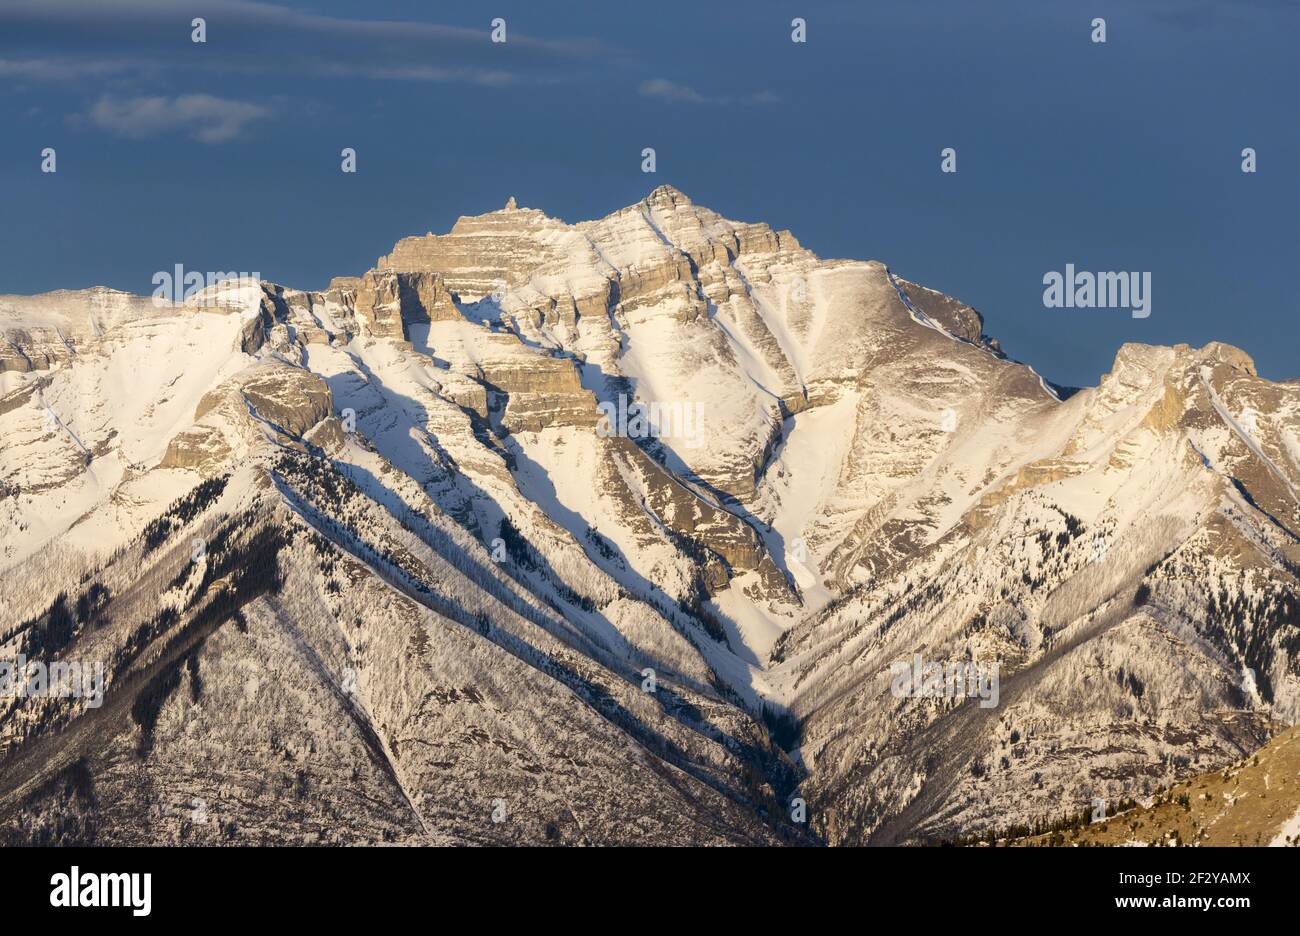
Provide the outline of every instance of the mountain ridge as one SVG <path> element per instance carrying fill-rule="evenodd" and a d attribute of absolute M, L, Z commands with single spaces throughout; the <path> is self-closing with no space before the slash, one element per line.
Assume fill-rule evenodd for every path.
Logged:
<path fill-rule="evenodd" d="M 1228 345 L 1123 345 L 1098 386 L 1067 395 L 1003 353 L 978 311 L 869 261 L 819 260 L 787 231 L 726 219 L 664 185 L 636 204 L 573 226 L 518 205 L 459 219 L 448 234 L 402 239 L 370 270 L 309 292 L 271 284 L 218 284 L 177 305 L 100 288 L 0 299 L 0 427 L 10 441 L 0 453 L 4 649 L 36 648 L 93 580 L 114 596 L 76 622 L 65 650 L 94 647 L 124 668 L 108 685 L 160 704 L 142 720 L 122 714 L 85 758 L 88 775 L 135 803 L 124 777 L 143 771 L 170 801 L 140 841 L 204 834 L 185 822 L 184 795 L 229 803 L 231 740 L 210 721 L 201 686 L 229 696 L 239 685 L 193 675 L 237 661 L 250 674 L 269 670 L 243 641 L 275 643 L 274 660 L 301 676 L 302 693 L 274 693 L 265 714 L 235 705 L 257 761 L 276 765 L 283 731 L 298 732 L 289 759 L 361 840 L 634 841 L 632 827 L 659 841 L 890 843 L 943 840 L 1070 809 L 1094 796 L 1139 796 L 1174 772 L 1231 763 L 1296 717 L 1300 647 L 1300 387 L 1260 379 L 1248 354 Z M 104 818 L 100 796 L 67 795 L 0 788 L 0 819 L 12 835 L 129 836 L 123 817 Z M 1003 672 L 999 706 L 891 694 L 890 665 L 915 655 L 996 664 Z M 14 758 L 28 746 L 84 745 L 75 699 L 14 699 L 0 722 Z M 255 550 L 274 540 L 278 587 L 258 585 L 209 633 L 239 562 L 190 556 L 198 527 Z M 346 737 L 393 805 L 377 812 L 350 799 L 324 738 Z M 695 805 L 673 820 L 628 784 L 643 768 L 614 755 L 624 745 Z M 247 808 L 226 821 L 280 841 L 297 826 L 342 836 L 304 803 L 265 822 Z M 126 647 L 163 645 L 199 632 L 181 671 L 136 672 Z M 203 481 L 222 478 L 228 491 L 197 513 L 165 524 L 166 551 L 145 549 L 160 520 Z M 465 700 L 503 668 L 534 681 L 532 711 L 498 686 L 490 717 Z M 605 424 L 598 403 L 655 404 L 661 422 L 632 434 Z M 286 727 L 317 698 L 343 700 L 315 729 Z M 565 760 L 580 737 L 608 756 L 586 774 Z M 559 732 L 540 715 L 562 698 L 586 714 Z M 492 821 L 501 798 L 519 821 Z M 458 813 L 438 798 L 454 788 Z"/>

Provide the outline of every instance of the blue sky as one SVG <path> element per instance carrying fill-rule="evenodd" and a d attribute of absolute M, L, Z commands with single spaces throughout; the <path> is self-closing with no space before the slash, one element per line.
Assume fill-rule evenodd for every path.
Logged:
<path fill-rule="evenodd" d="M 510 196 L 572 222 L 607 214 L 667 182 L 729 217 L 787 227 L 820 256 L 881 259 L 900 274 L 975 304 L 1007 351 L 1061 384 L 1093 385 L 1124 341 L 1201 344 L 1218 339 L 1244 347 L 1271 379 L 1300 377 L 1300 298 L 1293 282 L 1300 224 L 1299 4 L 1286 0 L 1099 0 L 1095 2 L 927 0 L 623 4 L 537 1 L 260 3 L 218 0 L 0 0 L 0 294 L 100 284 L 147 294 L 157 270 L 245 270 L 294 287 L 321 288 L 332 275 L 360 273 L 401 236 L 448 229 L 458 216 L 497 208 Z M 1152 272 L 1152 315 L 1136 321 L 1123 309 L 1044 309 L 1042 277 L 1068 263 L 1081 270 Z M 358 173 L 339 172 L 342 147 L 358 150 Z M 640 152 L 649 145 L 657 151 L 658 173 L 642 174 Z M 939 172 L 942 148 L 957 149 L 958 173 Z M 208 43 L 190 42 L 192 17 L 207 19 Z M 807 19 L 808 43 L 790 42 L 790 20 Z M 504 16 L 509 41 L 492 45 L 489 23 Z M 44 147 L 58 151 L 58 173 L 39 172 Z M 1240 172 L 1242 148 L 1258 151 L 1258 173 Z M 1090 42 L 1092 18 L 1107 19 L 1107 43 Z"/>

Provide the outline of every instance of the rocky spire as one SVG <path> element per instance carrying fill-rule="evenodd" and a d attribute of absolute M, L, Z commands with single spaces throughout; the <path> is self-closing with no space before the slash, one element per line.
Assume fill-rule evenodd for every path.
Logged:
<path fill-rule="evenodd" d="M 672 185 L 664 184 L 655 189 L 646 197 L 646 203 L 653 207 L 674 207 L 691 205 L 692 203 L 689 197 Z"/>

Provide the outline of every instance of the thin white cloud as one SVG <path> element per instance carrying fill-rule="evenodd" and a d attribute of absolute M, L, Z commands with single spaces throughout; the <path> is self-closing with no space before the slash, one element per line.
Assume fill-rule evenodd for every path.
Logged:
<path fill-rule="evenodd" d="M 132 66 L 126 62 L 106 60 L 88 60 L 80 61 L 56 58 L 34 58 L 18 59 L 0 58 L 0 77 L 46 81 L 69 81 L 88 78 L 104 78 L 130 71 Z"/>
<path fill-rule="evenodd" d="M 399 65 L 395 66 L 377 65 L 356 66 L 336 63 L 321 63 L 315 68 L 319 74 L 331 77 L 359 77 L 383 80 L 443 82 L 459 82 L 491 87 L 498 87 L 510 84 L 516 79 L 509 71 L 472 68 L 444 68 L 426 65 Z"/>
<path fill-rule="evenodd" d="M 709 96 L 699 92 L 687 85 L 662 78 L 656 78 L 642 82 L 638 89 L 639 94 L 644 97 L 670 102 L 680 102 L 703 105 L 725 105 L 737 100 L 742 103 L 755 104 L 768 104 L 777 103 L 781 98 L 770 91 L 764 91 L 748 94 L 736 99 L 729 96 Z"/>
<path fill-rule="evenodd" d="M 502 85 L 518 77 L 573 77 L 611 59 L 612 51 L 601 41 L 579 38 L 543 39 L 524 34 L 511 23 L 507 43 L 492 43 L 487 19 L 478 27 L 451 26 L 430 22 L 358 19 L 307 12 L 282 5 L 248 0 L 205 0 L 197 6 L 190 0 L 31 0 L 0 0 L 0 75 L 61 82 L 96 78 L 109 73 L 155 73 L 168 69 L 242 74 L 255 73 L 317 74 L 376 79 Z M 201 15 L 207 22 L 207 46 L 198 49 L 190 40 L 190 19 Z"/>
<path fill-rule="evenodd" d="M 645 97 L 675 102 L 686 102 L 698 104 L 709 103 L 711 99 L 707 98 L 688 86 L 662 78 L 657 78 L 642 82 L 638 89 L 640 94 Z"/>
<path fill-rule="evenodd" d="M 121 136 L 138 139 L 173 132 L 183 132 L 196 140 L 206 143 L 221 143 L 237 138 L 250 122 L 270 116 L 271 110 L 260 105 L 203 94 L 193 94 L 174 97 L 156 96 L 125 98 L 102 95 L 84 117 L 95 126 Z"/>

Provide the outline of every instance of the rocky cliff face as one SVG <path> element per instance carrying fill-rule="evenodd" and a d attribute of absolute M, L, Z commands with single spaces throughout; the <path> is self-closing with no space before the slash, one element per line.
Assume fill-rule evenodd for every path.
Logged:
<path fill-rule="evenodd" d="M 36 695 L 4 700 L 0 824 L 7 840 L 179 841 L 904 842 L 953 838 L 1076 813 L 1094 798 L 1136 797 L 1194 771 L 1220 767 L 1261 745 L 1300 705 L 1300 384 L 1267 382 L 1237 348 L 1125 345 L 1100 385 L 1063 399 L 1029 367 L 1007 359 L 970 306 L 900 278 L 881 263 L 817 259 L 787 232 L 726 219 L 666 186 L 608 217 L 571 225 L 516 204 L 398 244 L 374 268 L 313 293 L 265 283 L 165 305 L 107 290 L 0 298 L 0 579 L 0 658 L 101 660 L 108 669 L 102 705 Z M 919 659 L 997 674 L 984 695 L 898 691 L 898 664 Z"/>
<path fill-rule="evenodd" d="M 391 270 L 373 270 L 366 273 L 357 284 L 353 306 L 354 314 L 365 322 L 369 333 L 380 338 L 406 338 L 406 326 L 411 323 L 427 323 L 431 321 L 458 321 L 461 317 L 452 295 L 445 286 L 441 276 L 435 273 L 398 273 Z"/>

